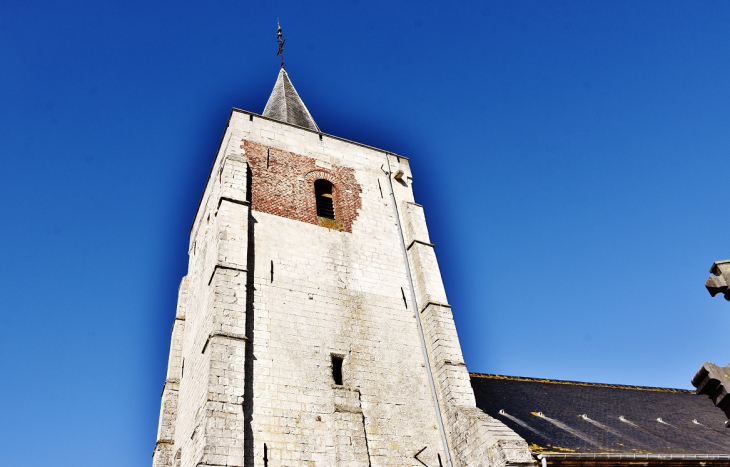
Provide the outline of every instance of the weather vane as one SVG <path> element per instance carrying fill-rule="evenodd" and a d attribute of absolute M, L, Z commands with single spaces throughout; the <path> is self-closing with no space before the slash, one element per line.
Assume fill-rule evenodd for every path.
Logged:
<path fill-rule="evenodd" d="M 281 55 L 281 67 L 284 68 L 283 49 L 285 41 L 285 39 L 282 39 L 282 30 L 278 20 L 277 19 L 278 31 L 277 35 L 278 49 L 277 56 Z"/>

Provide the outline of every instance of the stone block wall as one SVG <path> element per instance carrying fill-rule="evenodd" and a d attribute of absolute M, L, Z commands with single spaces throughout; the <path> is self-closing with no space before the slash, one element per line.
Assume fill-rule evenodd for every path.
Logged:
<path fill-rule="evenodd" d="M 177 420 L 179 385 L 182 369 L 182 342 L 184 334 L 185 314 L 187 299 L 188 284 L 187 277 L 184 277 L 181 282 L 178 295 L 178 304 L 175 318 L 171 332 L 171 343 L 166 377 L 161 396 L 161 406 L 158 429 L 157 440 L 153 454 L 153 467 L 173 466 L 174 450 L 174 436 Z"/>
<path fill-rule="evenodd" d="M 515 434 L 477 411 L 422 209 L 413 202 L 412 179 L 407 159 L 366 146 L 239 111 L 232 113 L 191 230 L 189 271 L 185 282 L 184 312 L 173 338 L 168 379 L 153 465 L 282 467 L 287 466 L 446 466 L 446 455 L 427 371 L 432 371 L 454 466 L 478 465 L 486 459 L 494 465 L 521 463 L 526 449 Z M 337 225 L 325 225 L 317 218 L 313 184 L 320 177 L 332 182 Z M 402 221 L 417 304 L 413 303 L 396 211 Z M 342 384 L 334 384 L 332 355 L 342 356 Z M 417 316 L 422 320 L 428 356 L 425 360 Z M 397 180 L 389 180 L 392 165 L 405 173 Z"/>
<path fill-rule="evenodd" d="M 381 166 L 386 162 L 384 153 L 290 127 L 254 117 L 253 125 L 240 135 L 252 168 L 252 214 L 256 221 L 254 228 L 254 310 L 251 426 L 252 430 L 252 465 L 263 466 L 263 445 L 267 446 L 267 466 L 314 465 L 363 465 L 422 466 L 413 454 L 428 446 L 422 457 L 431 465 L 438 465 L 437 453 L 443 455 L 410 298 L 403 300 L 403 290 L 408 290 L 392 206 L 379 187 L 388 182 Z M 335 217 L 345 223 L 343 231 L 325 228 L 315 221 L 313 181 L 323 177 L 335 184 Z M 267 173 L 265 154 L 276 154 L 276 162 L 269 160 L 268 172 L 277 163 L 280 177 L 296 185 L 277 199 L 281 206 L 298 206 L 292 211 L 273 210 L 260 204 L 257 195 L 282 182 L 264 178 L 261 187 L 255 173 Z M 333 386 L 331 355 L 344 355 L 342 387 Z"/>
<path fill-rule="evenodd" d="M 404 219 L 408 260 L 411 270 L 427 349 L 454 465 L 465 466 L 476 466 L 531 465 L 535 463 L 530 453 L 526 442 L 504 424 L 477 409 L 469 375 L 464 362 L 451 309 L 446 297 L 433 245 L 430 241 L 422 206 L 404 200 L 400 207 Z"/>

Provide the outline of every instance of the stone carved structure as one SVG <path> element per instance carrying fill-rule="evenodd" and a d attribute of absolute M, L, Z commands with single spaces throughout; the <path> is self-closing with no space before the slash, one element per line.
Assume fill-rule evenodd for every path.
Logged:
<path fill-rule="evenodd" d="M 720 367 L 714 363 L 706 362 L 692 379 L 692 383 L 697 389 L 697 394 L 704 394 L 710 397 L 710 398 L 718 408 L 722 409 L 726 416 L 730 419 L 730 397 L 728 397 L 728 389 L 730 389 L 730 364 L 724 367 Z M 730 260 L 719 261 L 714 262 L 710 270 L 711 274 L 704 285 L 713 297 L 720 293 L 723 294 L 726 300 L 730 301 L 730 291 L 727 286 L 730 282 Z"/>
<path fill-rule="evenodd" d="M 716 407 L 722 409 L 726 416 L 730 419 L 730 398 L 728 395 L 728 389 L 730 389 L 730 364 L 724 367 L 720 367 L 710 362 L 706 362 L 692 379 L 692 383 L 697 389 L 697 394 L 704 394 L 710 397 L 714 403 Z"/>
<path fill-rule="evenodd" d="M 725 260 L 723 261 L 718 261 L 714 263 L 710 270 L 711 274 L 705 284 L 706 287 L 712 297 L 722 292 L 726 300 L 730 301 L 730 291 L 727 286 L 730 282 L 730 260 Z"/>
<path fill-rule="evenodd" d="M 282 67 L 264 115 L 233 109 L 190 232 L 188 275 L 181 282 L 153 461 L 154 466 L 459 466 L 523 466 L 535 464 L 525 441 L 501 422 L 478 410 L 422 209 L 414 200 L 408 158 L 320 132 Z M 332 184 L 333 219 L 318 217 L 313 184 L 322 178 Z"/>

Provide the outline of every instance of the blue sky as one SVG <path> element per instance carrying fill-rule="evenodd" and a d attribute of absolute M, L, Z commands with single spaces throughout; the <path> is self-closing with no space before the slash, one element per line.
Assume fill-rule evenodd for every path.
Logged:
<path fill-rule="evenodd" d="M 605 2 L 405 2 L 365 1 L 281 2 L 6 1 L 0 7 L 0 200 L 4 228 L 0 229 L 0 352 L 0 450 L 7 465 L 150 465 L 178 283 L 186 271 L 188 230 L 231 107 L 261 112 L 278 73 L 275 36 L 277 16 L 285 29 L 287 70 L 322 131 L 403 154 L 411 159 L 417 200 L 424 206 L 470 371 L 590 381 L 689 388 L 689 380 L 706 359 L 724 365 L 730 358 L 726 344 L 730 305 L 718 297 L 712 299 L 702 286 L 713 261 L 729 258 L 730 221 L 725 213 L 730 119 L 730 4 L 718 2 L 625 1 Z"/>

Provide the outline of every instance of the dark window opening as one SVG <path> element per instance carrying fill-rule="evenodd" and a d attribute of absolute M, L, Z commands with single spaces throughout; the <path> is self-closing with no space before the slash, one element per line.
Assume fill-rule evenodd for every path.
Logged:
<path fill-rule="evenodd" d="M 342 371 L 343 357 L 335 355 L 332 355 L 332 373 L 334 381 L 336 385 L 342 385 L 343 383 Z"/>
<path fill-rule="evenodd" d="M 246 190 L 246 201 L 251 202 L 252 190 L 252 172 L 250 166 L 251 165 L 247 165 L 247 169 Z"/>
<path fill-rule="evenodd" d="M 317 212 L 317 216 L 335 220 L 335 216 L 333 198 L 333 186 L 329 181 L 322 179 L 317 179 L 314 183 Z"/>

